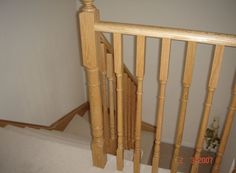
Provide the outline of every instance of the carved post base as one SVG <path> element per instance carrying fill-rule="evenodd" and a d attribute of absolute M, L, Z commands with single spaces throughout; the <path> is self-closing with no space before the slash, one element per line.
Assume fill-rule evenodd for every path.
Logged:
<path fill-rule="evenodd" d="M 92 143 L 92 151 L 93 165 L 97 167 L 104 168 L 106 164 L 107 160 L 107 155 L 106 155 L 104 150 L 103 145 L 99 146 L 93 142 Z"/>
<path fill-rule="evenodd" d="M 117 140 L 115 139 L 110 139 L 109 144 L 108 153 L 111 154 L 116 155 L 117 144 Z"/>
<path fill-rule="evenodd" d="M 159 158 L 157 157 L 153 157 L 152 164 L 152 173 L 158 173 L 159 162 Z"/>
<path fill-rule="evenodd" d="M 122 148 L 118 148 L 117 151 L 117 170 L 122 171 L 124 166 L 123 160 L 124 156 L 124 150 Z"/>
<path fill-rule="evenodd" d="M 135 151 L 134 156 L 134 173 L 139 173 L 140 172 L 140 168 L 141 156 L 141 151 Z"/>

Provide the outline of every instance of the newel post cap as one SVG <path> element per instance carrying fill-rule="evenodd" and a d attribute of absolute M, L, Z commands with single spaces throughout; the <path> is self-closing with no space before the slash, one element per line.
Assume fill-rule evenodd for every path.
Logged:
<path fill-rule="evenodd" d="M 87 12 L 91 11 L 94 11 L 96 9 L 93 3 L 94 3 L 94 0 L 80 0 L 83 5 L 82 7 L 82 11 L 89 11 Z"/>

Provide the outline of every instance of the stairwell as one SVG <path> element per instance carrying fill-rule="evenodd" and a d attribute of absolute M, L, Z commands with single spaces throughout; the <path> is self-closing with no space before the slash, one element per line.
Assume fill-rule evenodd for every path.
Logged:
<path fill-rule="evenodd" d="M 108 161 L 104 170 L 93 166 L 92 161 L 90 145 L 91 141 L 90 128 L 88 114 L 83 117 L 79 116 L 75 116 L 63 132 L 54 130 L 34 129 L 26 127 L 27 128 L 22 128 L 9 125 L 3 128 L 0 128 L 0 134 L 1 138 L 0 145 L 0 172 L 3 173 L 66 173 L 64 172 L 73 173 L 83 172 L 90 173 L 97 173 L 101 172 L 105 173 L 120 172 L 116 170 L 116 159 L 114 155 L 108 155 Z M 128 173 L 133 172 L 133 165 L 131 152 L 125 152 L 126 157 L 124 169 L 122 172 Z M 143 163 L 141 166 L 141 172 L 150 172 L 152 167 Z M 142 162 L 148 162 L 149 157 L 143 154 Z M 168 173 L 169 170 L 160 168 L 158 172 L 164 173 Z M 142 153 L 150 153 L 150 151 L 145 151 Z"/>

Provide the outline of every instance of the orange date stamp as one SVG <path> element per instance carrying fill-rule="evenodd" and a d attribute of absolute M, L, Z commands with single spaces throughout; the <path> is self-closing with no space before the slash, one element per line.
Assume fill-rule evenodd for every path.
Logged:
<path fill-rule="evenodd" d="M 213 164 L 213 157 L 209 156 L 206 156 L 202 157 L 192 157 L 191 159 L 191 163 L 194 164 Z"/>
<path fill-rule="evenodd" d="M 213 157 L 209 156 L 204 156 L 200 157 L 191 157 L 190 160 L 191 164 L 206 164 L 204 165 L 209 164 L 213 164 Z M 182 165 L 186 162 L 185 161 L 184 157 L 178 157 L 177 160 L 178 165 Z"/>

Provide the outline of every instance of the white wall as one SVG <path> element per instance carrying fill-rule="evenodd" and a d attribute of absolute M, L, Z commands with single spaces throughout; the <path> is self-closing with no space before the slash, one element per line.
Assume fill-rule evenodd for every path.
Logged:
<path fill-rule="evenodd" d="M 236 25 L 235 21 L 236 11 L 236 1 L 232 0 L 225 1 L 219 0 L 197 1 L 181 0 L 177 1 L 163 0 L 151 0 L 147 1 L 139 0 L 108 0 L 98 0 L 94 2 L 100 11 L 102 20 L 132 23 L 136 23 L 184 28 L 190 29 L 210 31 L 236 34 Z M 208 45 L 199 45 L 198 48 L 192 87 L 191 90 L 186 121 L 186 129 L 184 133 L 184 145 L 190 146 L 194 146 L 195 140 L 202 111 L 205 94 L 206 84 L 211 59 L 212 47 Z M 165 112 L 163 137 L 163 141 L 168 142 L 173 142 L 178 111 L 181 87 L 181 78 L 184 56 L 184 42 L 173 41 L 170 66 Z M 146 71 L 144 83 L 143 118 L 144 121 L 155 124 L 156 101 L 157 91 L 157 74 L 158 68 L 159 40 L 148 38 L 147 41 L 146 66 Z M 231 48 L 226 48 L 218 88 L 214 99 L 213 108 L 210 117 L 210 123 L 214 116 L 220 116 L 222 124 L 230 97 L 232 82 L 236 67 L 236 51 Z M 125 63 L 133 70 L 134 58 L 133 46 L 134 41 L 133 36 L 125 37 L 124 45 Z"/>
<path fill-rule="evenodd" d="M 4 119 L 45 125 L 49 125 L 81 104 L 85 102 L 84 85 L 82 74 L 82 69 L 80 63 L 78 44 L 76 9 L 76 5 L 75 0 L 59 0 L 55 1 L 45 0 L 36 1 L 32 0 L 1 0 L 0 3 L 0 119 Z"/>
<path fill-rule="evenodd" d="M 236 118 L 234 118 L 234 122 L 233 125 L 229 139 L 228 144 L 227 143 L 225 154 L 223 158 L 221 170 L 222 173 L 229 173 L 229 172 L 233 159 L 236 159 Z"/>

